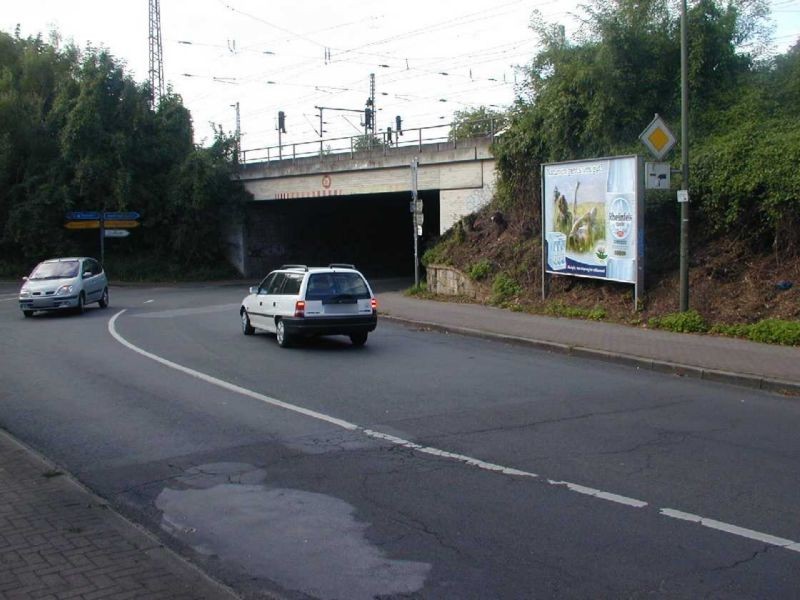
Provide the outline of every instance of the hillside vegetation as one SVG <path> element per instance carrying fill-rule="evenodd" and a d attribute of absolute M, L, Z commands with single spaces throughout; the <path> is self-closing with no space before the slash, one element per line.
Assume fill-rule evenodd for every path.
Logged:
<path fill-rule="evenodd" d="M 679 17 L 671 1 L 597 1 L 585 8 L 583 31 L 575 40 L 565 39 L 563 28 L 534 17 L 532 25 L 542 48 L 522 70 L 525 76 L 515 104 L 504 117 L 508 126 L 493 144 L 500 177 L 495 198 L 487 208 L 462 220 L 425 253 L 424 262 L 454 265 L 481 285 L 483 300 L 516 309 L 673 327 L 663 317 L 678 310 L 679 207 L 673 191 L 649 191 L 646 195 L 646 292 L 643 310 L 633 315 L 632 286 L 570 277 L 553 277 L 549 299 L 541 301 L 541 163 L 646 152 L 637 137 L 657 112 L 679 131 L 680 117 L 680 58 Z M 800 316 L 800 43 L 779 57 L 767 54 L 766 5 L 760 2 L 700 0 L 689 8 L 690 177 L 691 217 L 690 303 L 703 330 L 717 324 L 717 332 L 747 334 L 726 326 L 776 318 L 792 321 Z M 458 115 L 465 125 L 482 113 L 466 111 Z M 672 167 L 680 168 L 680 145 L 672 154 Z M 673 176 L 673 190 L 681 179 Z"/>

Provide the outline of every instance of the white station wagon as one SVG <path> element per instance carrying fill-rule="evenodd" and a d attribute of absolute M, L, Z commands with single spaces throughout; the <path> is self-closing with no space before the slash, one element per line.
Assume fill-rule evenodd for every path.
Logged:
<path fill-rule="evenodd" d="M 304 265 L 285 265 L 269 274 L 258 286 L 250 288 L 249 295 L 243 299 L 240 311 L 242 330 L 245 335 L 251 335 L 258 329 L 275 333 L 278 344 L 285 348 L 298 338 L 319 335 L 348 335 L 354 346 L 362 346 L 367 342 L 368 334 L 377 327 L 377 301 L 368 283 L 361 273 L 350 264 L 332 264 L 327 267 L 308 267 Z"/>

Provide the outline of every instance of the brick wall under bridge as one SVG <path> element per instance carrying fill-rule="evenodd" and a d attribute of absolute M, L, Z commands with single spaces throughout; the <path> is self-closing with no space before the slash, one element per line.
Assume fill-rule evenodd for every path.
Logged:
<path fill-rule="evenodd" d="M 353 262 L 367 272 L 366 263 L 379 275 L 397 275 L 409 268 L 413 271 L 412 226 L 409 204 L 411 196 L 411 160 L 419 159 L 418 189 L 425 206 L 423 245 L 448 229 L 463 216 L 480 208 L 491 200 L 495 187 L 495 162 L 489 150 L 491 138 L 462 142 L 456 147 L 449 143 L 384 149 L 371 153 L 348 153 L 251 163 L 242 166 L 240 178 L 253 197 L 247 208 L 244 224 L 229 226 L 231 261 L 244 274 L 256 277 L 285 262 L 305 262 L 317 264 L 334 261 Z"/>

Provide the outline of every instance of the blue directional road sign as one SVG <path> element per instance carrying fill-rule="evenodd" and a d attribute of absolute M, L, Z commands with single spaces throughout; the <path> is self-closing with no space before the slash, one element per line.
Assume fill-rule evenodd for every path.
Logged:
<path fill-rule="evenodd" d="M 104 212 L 104 219 L 107 220 L 125 221 L 128 220 L 136 220 L 140 218 L 140 214 L 137 212 Z"/>
<path fill-rule="evenodd" d="M 66 220 L 100 220 L 100 213 L 92 211 L 80 211 L 78 212 L 70 212 L 66 214 Z"/>

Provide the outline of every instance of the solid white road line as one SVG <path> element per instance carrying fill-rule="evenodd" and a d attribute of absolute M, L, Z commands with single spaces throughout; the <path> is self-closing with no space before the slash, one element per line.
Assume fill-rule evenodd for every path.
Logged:
<path fill-rule="evenodd" d="M 262 401 L 267 404 L 319 420 L 352 431 L 357 431 L 371 438 L 407 448 L 434 456 L 453 460 L 491 472 L 520 477 L 538 478 L 537 474 L 484 461 L 472 457 L 418 444 L 399 437 L 365 428 L 347 421 L 282 401 L 236 385 L 184 366 L 154 354 L 136 346 L 121 336 L 116 329 L 116 321 L 127 309 L 123 309 L 110 319 L 108 325 L 109 333 L 124 346 L 141 355 L 168 367 L 229 391 Z M 663 508 L 659 512 L 662 516 L 692 522 L 730 534 L 794 551 L 800 552 L 800 543 L 787 539 L 675 510 Z M 645 508 L 649 503 L 640 500 L 568 482 L 546 479 L 547 483 L 554 486 L 564 487 L 570 491 L 634 508 Z"/>

